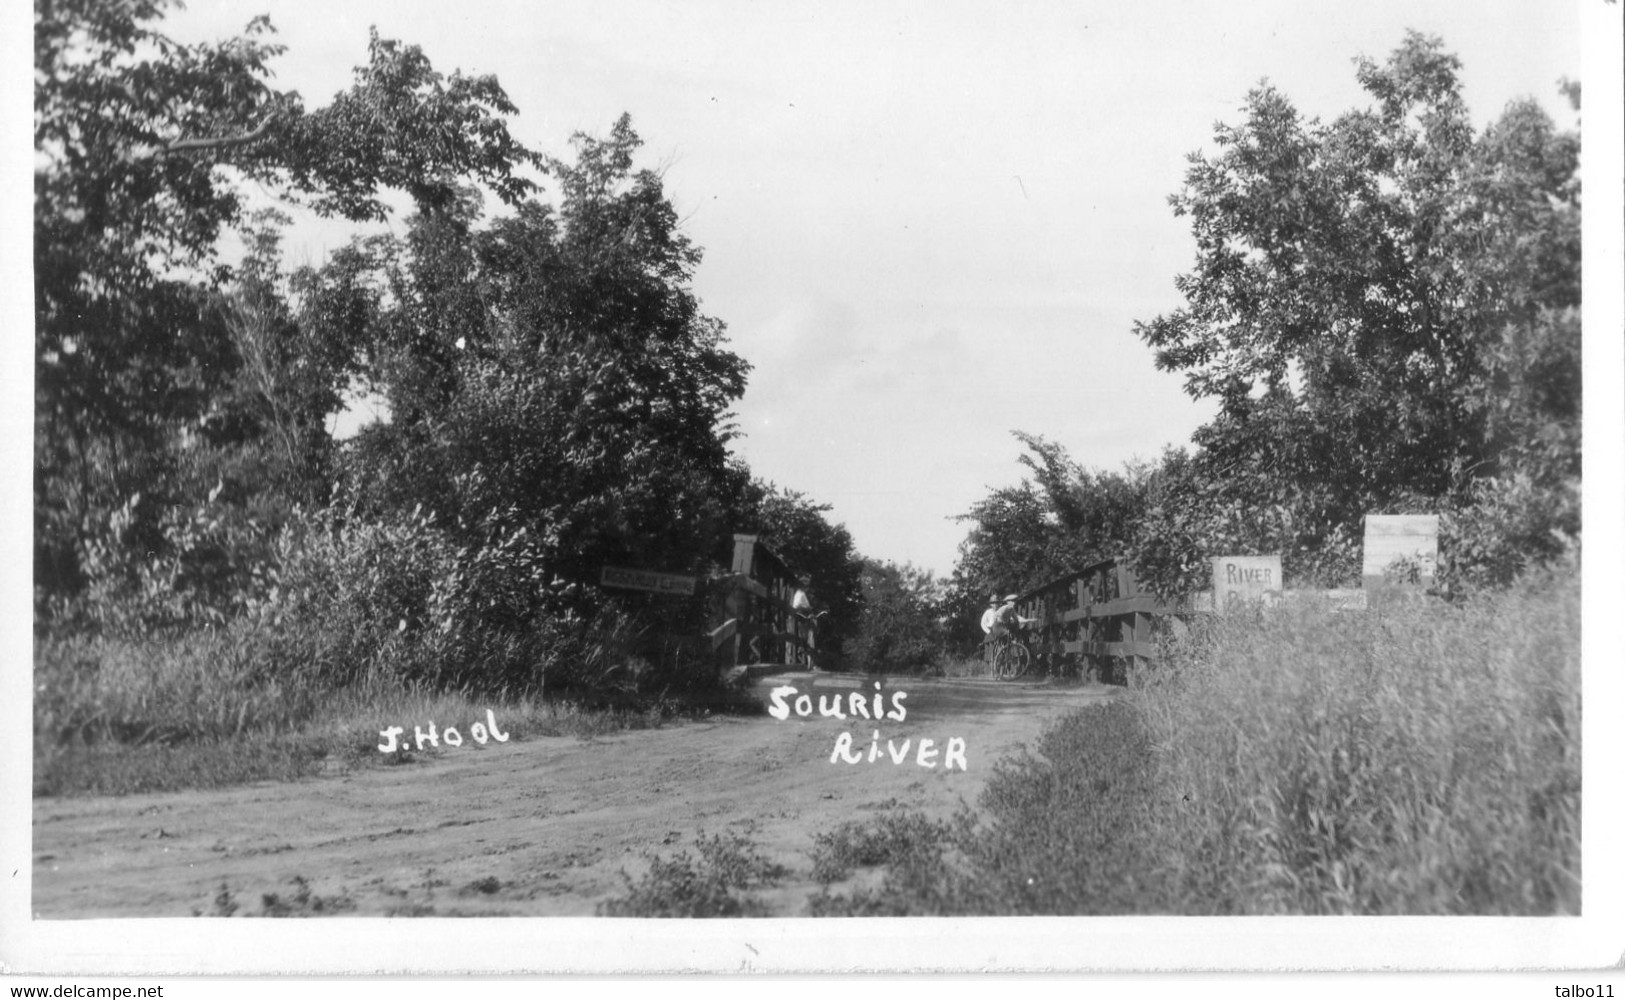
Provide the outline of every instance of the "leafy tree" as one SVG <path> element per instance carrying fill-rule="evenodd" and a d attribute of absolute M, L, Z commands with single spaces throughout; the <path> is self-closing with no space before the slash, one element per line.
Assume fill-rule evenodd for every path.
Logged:
<path fill-rule="evenodd" d="M 282 483 L 287 493 L 307 502 L 321 503 L 328 494 L 333 444 L 326 431 L 327 421 L 345 409 L 344 389 L 362 373 L 355 339 L 333 333 L 305 313 L 320 306 L 310 291 L 311 270 L 303 267 L 291 275 L 284 273 L 281 252 L 282 228 L 292 220 L 276 209 L 257 210 L 243 233 L 247 249 L 230 285 L 215 297 L 236 363 L 233 378 L 216 391 L 201 422 L 205 439 L 260 447 L 270 467 L 260 481 Z"/>
<path fill-rule="evenodd" d="M 853 660 L 857 667 L 867 672 L 919 672 L 939 662 L 945 654 L 946 637 L 942 615 L 943 588 L 930 572 L 915 567 L 865 559 L 862 565 L 864 612 L 858 633 L 852 644 Z"/>
<path fill-rule="evenodd" d="M 35 22 L 35 244 L 38 351 L 43 401 L 95 425 L 126 425 L 196 411 L 196 394 L 154 394 L 184 381 L 170 371 L 215 361 L 197 331 L 154 321 L 154 312 L 198 305 L 194 289 L 218 286 L 230 274 L 217 255 L 220 234 L 243 219 L 242 180 L 289 193 L 312 192 L 316 210 L 355 219 L 384 217 L 381 187 L 407 189 L 425 206 L 444 202 L 456 176 L 484 179 L 507 199 L 518 199 L 535 186 L 515 172 L 538 158 L 512 140 L 498 114 L 515 111 L 492 77 L 446 79 L 434 72 L 419 49 L 372 37 L 370 64 L 330 107 L 306 114 L 298 96 L 268 87 L 269 61 L 284 49 L 268 42 L 269 20 L 256 17 L 243 36 L 220 43 L 178 44 L 151 26 L 169 4 L 160 0 L 117 4 L 77 0 L 39 0 Z"/>
<path fill-rule="evenodd" d="M 1285 96 L 1266 84 L 1249 94 L 1244 124 L 1217 126 L 1217 155 L 1193 154 L 1184 190 L 1171 200 L 1177 215 L 1190 217 L 1198 249 L 1194 269 L 1176 280 L 1187 305 L 1135 328 L 1165 370 L 1182 372 L 1190 395 L 1217 399 L 1221 411 L 1194 439 L 1197 454 L 1177 464 L 1167 485 L 1141 569 L 1163 590 L 1186 589 L 1195 552 L 1285 550 L 1288 575 L 1342 583 L 1357 571 L 1357 549 L 1346 532 L 1364 513 L 1468 504 L 1478 481 L 1522 472 L 1557 490 L 1578 474 L 1579 199 L 1577 134 L 1560 131 L 1534 101 L 1515 101 L 1486 130 L 1475 132 L 1460 93 L 1459 62 L 1435 39 L 1411 33 L 1384 65 L 1360 59 L 1357 77 L 1376 103 L 1326 123 L 1304 119 Z M 1165 534 L 1188 536 L 1196 550 L 1169 550 Z M 1578 530 L 1577 511 L 1551 525 L 1564 534 Z"/>
<path fill-rule="evenodd" d="M 966 539 L 961 542 L 945 605 L 948 632 L 953 649 L 963 656 L 983 640 L 978 622 L 990 596 L 1017 592 L 1058 572 L 1074 553 L 1069 550 L 1058 557 L 1053 549 L 1055 528 L 1038 490 L 1027 480 L 1018 486 L 997 489 L 960 518 L 971 523 Z"/>
<path fill-rule="evenodd" d="M 583 670 L 612 669 L 602 651 L 632 644 L 636 629 L 589 586 L 608 562 L 701 572 L 732 530 L 766 529 L 814 577 L 837 641 L 854 627 L 861 603 L 850 537 L 799 495 L 751 487 L 748 472 L 729 461 L 730 407 L 742 394 L 749 365 L 726 348 L 723 324 L 702 314 L 690 283 L 701 254 L 682 230 L 657 173 L 633 166 L 640 141 L 624 115 L 604 137 L 577 136 L 573 159 L 542 157 L 511 138 L 504 118 L 515 110 L 494 77 L 439 74 L 419 48 L 373 36 L 352 84 L 319 109 L 268 85 L 270 62 L 281 52 L 264 17 L 227 42 L 181 45 L 158 29 L 168 0 L 36 2 L 36 576 L 44 622 L 138 628 L 236 620 L 279 643 L 305 641 L 329 678 L 379 663 L 418 679 L 532 683 L 538 648 L 599 650 Z M 413 200 L 405 235 L 357 239 L 315 268 L 284 268 L 277 211 L 251 212 L 246 190 L 354 221 L 384 218 L 392 189 Z M 355 385 L 383 394 L 392 418 L 339 447 L 324 428 Z M 247 254 L 228 266 L 221 237 L 240 232 Z M 556 205 L 536 198 L 542 175 L 557 184 Z M 510 214 L 488 220 L 483 203 L 494 194 Z"/>
<path fill-rule="evenodd" d="M 117 511 L 130 514 L 112 544 L 135 552 L 165 547 L 158 512 L 196 501 L 213 483 L 185 469 L 211 463 L 188 452 L 218 436 L 282 435 L 267 446 L 296 460 L 318 444 L 315 432 L 287 435 L 330 401 L 333 385 L 259 394 L 257 419 L 244 422 L 247 384 L 270 377 L 289 327 L 261 274 L 236 285 L 219 252 L 221 234 L 245 222 L 247 183 L 289 197 L 308 197 L 319 212 L 359 219 L 383 216 L 382 188 L 398 187 L 428 206 L 442 202 L 458 177 L 486 182 L 505 198 L 518 198 L 533 187 L 520 171 L 538 159 L 511 139 L 500 116 L 513 110 L 494 78 L 441 77 L 416 48 L 373 38 L 369 64 L 330 107 L 307 113 L 298 96 L 269 87 L 269 62 L 280 53 L 266 18 L 255 18 L 242 36 L 217 43 L 179 44 L 155 27 L 171 4 L 162 0 L 110 4 L 87 0 L 38 0 L 35 7 L 35 119 L 34 234 L 36 390 L 36 579 L 43 597 L 70 595 L 86 584 L 87 539 L 108 532 Z M 271 477 L 243 486 L 251 494 L 279 483 Z M 341 379 L 345 363 L 329 363 L 326 374 Z M 297 416 L 285 408 L 297 399 L 307 409 Z"/>
<path fill-rule="evenodd" d="M 1121 473 L 1089 469 L 1071 459 L 1064 446 L 1018 430 L 1014 435 L 1028 450 L 1017 459 L 1030 473 L 1019 485 L 995 490 L 958 519 L 971 524 L 970 533 L 961 548 L 960 567 L 981 588 L 1004 591 L 1025 589 L 1081 565 L 1121 555 L 1132 540 L 1148 468 L 1132 463 Z"/>
<path fill-rule="evenodd" d="M 1028 450 L 1018 458 L 1029 474 L 1016 486 L 994 490 L 959 519 L 970 524 L 945 599 L 948 632 L 956 650 L 963 654 L 983 641 L 978 621 L 990 595 L 1020 592 L 1096 561 L 1126 555 L 1135 541 L 1150 469 L 1133 462 L 1120 473 L 1089 469 L 1074 461 L 1062 445 L 1019 431 L 1014 435 Z"/>
<path fill-rule="evenodd" d="M 602 566 L 620 564 L 691 573 L 702 571 L 727 526 L 729 407 L 743 392 L 747 364 L 724 346 L 724 326 L 701 313 L 689 283 L 701 254 L 681 231 L 657 173 L 632 167 L 640 140 L 624 115 L 606 138 L 576 136 L 576 162 L 548 161 L 562 194 L 558 206 L 527 199 L 513 215 L 481 223 L 479 199 L 468 191 L 412 218 L 406 237 L 358 241 L 311 281 L 329 317 L 366 328 L 367 380 L 385 394 L 392 419 L 364 430 L 347 452 L 343 466 L 352 494 L 366 516 L 390 518 L 421 508 L 475 551 L 524 537 L 525 560 L 539 580 L 559 582 L 563 590 L 534 594 L 538 614 L 560 593 L 579 611 L 590 611 Z"/>
<path fill-rule="evenodd" d="M 1056 532 L 1052 562 L 1068 562 L 1067 569 L 1123 554 L 1133 541 L 1149 467 L 1136 461 L 1128 464 L 1121 473 L 1088 468 L 1074 461 L 1062 445 L 1019 431 L 1014 434 L 1030 451 L 1018 460 L 1031 471 L 1034 484 L 1039 488 Z"/>

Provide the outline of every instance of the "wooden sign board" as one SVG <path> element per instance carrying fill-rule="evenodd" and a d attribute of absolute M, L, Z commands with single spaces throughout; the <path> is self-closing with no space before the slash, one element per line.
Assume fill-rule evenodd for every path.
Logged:
<path fill-rule="evenodd" d="M 672 595 L 691 595 L 695 593 L 697 578 L 694 577 L 607 566 L 602 568 L 601 586 L 639 590 Z"/>
<path fill-rule="evenodd" d="M 1362 576 L 1365 586 L 1382 586 L 1386 581 L 1386 571 L 1398 560 L 1410 560 L 1417 565 L 1421 584 L 1431 583 L 1436 572 L 1438 543 L 1438 515 L 1367 515 L 1365 519 Z"/>
<path fill-rule="evenodd" d="M 1214 610 L 1220 613 L 1226 612 L 1233 602 L 1244 601 L 1272 602 L 1279 599 L 1282 589 L 1281 559 L 1279 555 L 1263 556 L 1234 556 L 1212 557 Z"/>

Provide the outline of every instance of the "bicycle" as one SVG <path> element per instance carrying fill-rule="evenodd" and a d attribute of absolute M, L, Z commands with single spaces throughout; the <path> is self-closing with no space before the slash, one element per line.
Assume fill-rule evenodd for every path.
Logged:
<path fill-rule="evenodd" d="M 994 678 L 998 680 L 1012 680 L 1022 676 L 1031 668 L 1033 658 L 1029 649 L 1024 643 L 1009 632 L 1004 632 L 993 640 L 996 647 L 993 656 Z"/>

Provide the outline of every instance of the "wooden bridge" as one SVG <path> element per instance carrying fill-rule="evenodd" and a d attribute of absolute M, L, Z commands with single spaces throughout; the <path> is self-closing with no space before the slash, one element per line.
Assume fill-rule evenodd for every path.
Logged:
<path fill-rule="evenodd" d="M 1157 619 L 1194 610 L 1186 600 L 1171 604 L 1142 589 L 1131 569 L 1116 559 L 1107 559 L 1055 578 L 1018 596 L 1016 608 L 1022 618 L 1031 619 L 1024 637 L 1038 668 L 1053 676 L 1076 674 L 1105 681 L 1122 681 L 1129 666 L 1158 657 L 1158 648 L 1153 634 Z"/>
<path fill-rule="evenodd" d="M 1018 596 L 1017 611 L 1024 618 L 1033 619 L 1024 636 L 1039 665 L 1053 675 L 1079 674 L 1109 681 L 1123 679 L 1130 664 L 1158 657 L 1153 631 L 1158 618 L 1195 611 L 1187 600 L 1171 604 L 1140 588 L 1131 569 L 1110 558 L 1056 578 Z M 736 533 L 731 574 L 707 581 L 712 622 L 720 622 L 708 633 L 713 657 L 721 669 L 763 665 L 814 666 L 817 662 L 817 619 L 793 609 L 792 598 L 799 585 L 797 573 L 757 535 Z"/>
<path fill-rule="evenodd" d="M 1117 559 L 1106 559 L 1055 578 L 1018 596 L 1015 608 L 1022 617 L 1031 620 L 1023 637 L 1041 672 L 1053 676 L 1079 675 L 1109 682 L 1123 682 L 1130 667 L 1159 657 L 1158 635 L 1169 623 L 1193 614 L 1220 613 L 1237 594 L 1220 595 L 1217 589 L 1200 591 L 1168 602 L 1141 588 L 1132 570 Z M 1265 607 L 1306 600 L 1321 601 L 1340 613 L 1368 607 L 1368 589 L 1271 589 L 1257 595 L 1240 595 Z M 1228 562 L 1275 560 L 1274 588 L 1280 588 L 1279 556 L 1214 557 L 1215 573 Z M 1385 586 L 1381 591 L 1391 600 L 1422 594 L 1422 585 L 1408 587 Z M 1417 518 L 1375 518 L 1376 521 L 1404 521 L 1403 528 Z M 1422 558 L 1431 559 L 1431 536 Z M 984 655 L 991 655 L 991 647 L 984 647 Z M 1369 528 L 1366 545 L 1372 547 Z M 1380 530 L 1396 530 L 1379 524 Z"/>
<path fill-rule="evenodd" d="M 711 648 L 721 668 L 765 664 L 812 667 L 816 662 L 816 617 L 796 611 L 791 604 L 799 583 L 796 573 L 757 534 L 736 534 L 731 574 L 710 581 L 713 621 L 721 621 L 710 633 Z"/>

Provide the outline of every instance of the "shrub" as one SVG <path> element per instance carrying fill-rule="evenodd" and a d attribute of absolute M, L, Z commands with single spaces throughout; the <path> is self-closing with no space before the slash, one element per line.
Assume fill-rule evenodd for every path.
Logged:
<path fill-rule="evenodd" d="M 675 710 L 671 703 L 604 708 L 516 693 L 483 693 L 471 688 L 443 689 L 373 678 L 336 688 L 289 683 L 269 675 L 255 659 L 269 646 L 261 628 L 241 621 L 227 631 L 133 641 L 103 637 L 40 640 L 37 646 L 34 709 L 34 795 L 121 794 L 227 786 L 255 780 L 295 780 L 328 770 L 408 763 L 416 754 L 378 752 L 381 729 L 388 724 L 467 723 L 493 710 L 508 735 L 519 741 L 540 736 L 589 738 L 607 733 L 660 726 Z"/>
<path fill-rule="evenodd" d="M 449 688 L 471 685 L 484 690 L 541 690 L 550 668 L 582 657 L 595 627 L 572 614 L 566 600 L 572 588 L 547 580 L 524 528 L 507 532 L 492 527 L 482 544 L 460 543 L 420 510 L 405 518 L 378 523 L 331 512 L 284 532 L 278 543 L 273 587 L 251 611 L 279 635 L 279 668 L 318 684 L 339 685 L 370 677 Z"/>
<path fill-rule="evenodd" d="M 924 850 L 935 860 L 940 852 L 932 849 L 950 834 L 949 826 L 917 813 L 886 813 L 866 823 L 850 822 L 815 837 L 812 874 L 815 880 L 826 885 L 846 879 L 855 868 L 883 865 L 908 865 L 912 854 Z"/>
<path fill-rule="evenodd" d="M 1442 584 L 1452 595 L 1508 586 L 1522 573 L 1561 561 L 1577 547 L 1581 525 L 1579 483 L 1572 481 L 1544 484 L 1521 472 L 1474 484 L 1470 504 L 1441 517 L 1439 577 Z"/>
<path fill-rule="evenodd" d="M 941 660 L 945 654 L 946 634 L 941 618 L 942 586 L 929 572 L 911 566 L 865 560 L 862 571 L 863 609 L 857 634 L 848 646 L 853 664 L 864 672 L 920 673 Z"/>
<path fill-rule="evenodd" d="M 765 915 L 765 906 L 747 894 L 752 890 L 776 885 L 787 873 L 785 868 L 764 856 L 758 846 L 732 830 L 727 836 L 700 837 L 695 845 L 699 853 L 698 863 L 687 851 L 680 851 L 668 859 L 652 858 L 649 872 L 635 884 L 623 871 L 628 893 L 599 905 L 599 915 L 625 917 L 728 917 Z"/>
<path fill-rule="evenodd" d="M 264 590 L 273 559 L 272 547 L 280 524 L 293 514 L 274 501 L 241 506 L 221 500 L 223 481 L 201 502 L 189 506 L 167 505 L 155 513 L 146 509 L 153 504 L 137 492 L 116 509 L 90 521 L 77 539 L 77 559 L 83 587 L 71 596 L 55 595 L 38 607 L 38 623 L 55 632 L 96 632 L 128 638 L 220 625 L 243 613 Z"/>
<path fill-rule="evenodd" d="M 454 549 L 419 513 L 396 523 L 369 523 L 328 514 L 286 531 L 278 540 L 278 567 L 270 593 L 253 609 L 258 619 L 284 638 L 287 655 L 273 668 L 314 685 L 339 685 L 355 682 L 373 672 L 407 679 L 425 668 L 434 669 L 421 642 L 436 581 L 451 571 Z"/>
<path fill-rule="evenodd" d="M 355 910 L 355 902 L 347 894 L 325 897 L 313 893 L 307 880 L 297 875 L 290 880 L 295 889 L 289 897 L 274 893 L 261 894 L 262 906 L 260 917 L 283 918 L 332 915 Z"/>

